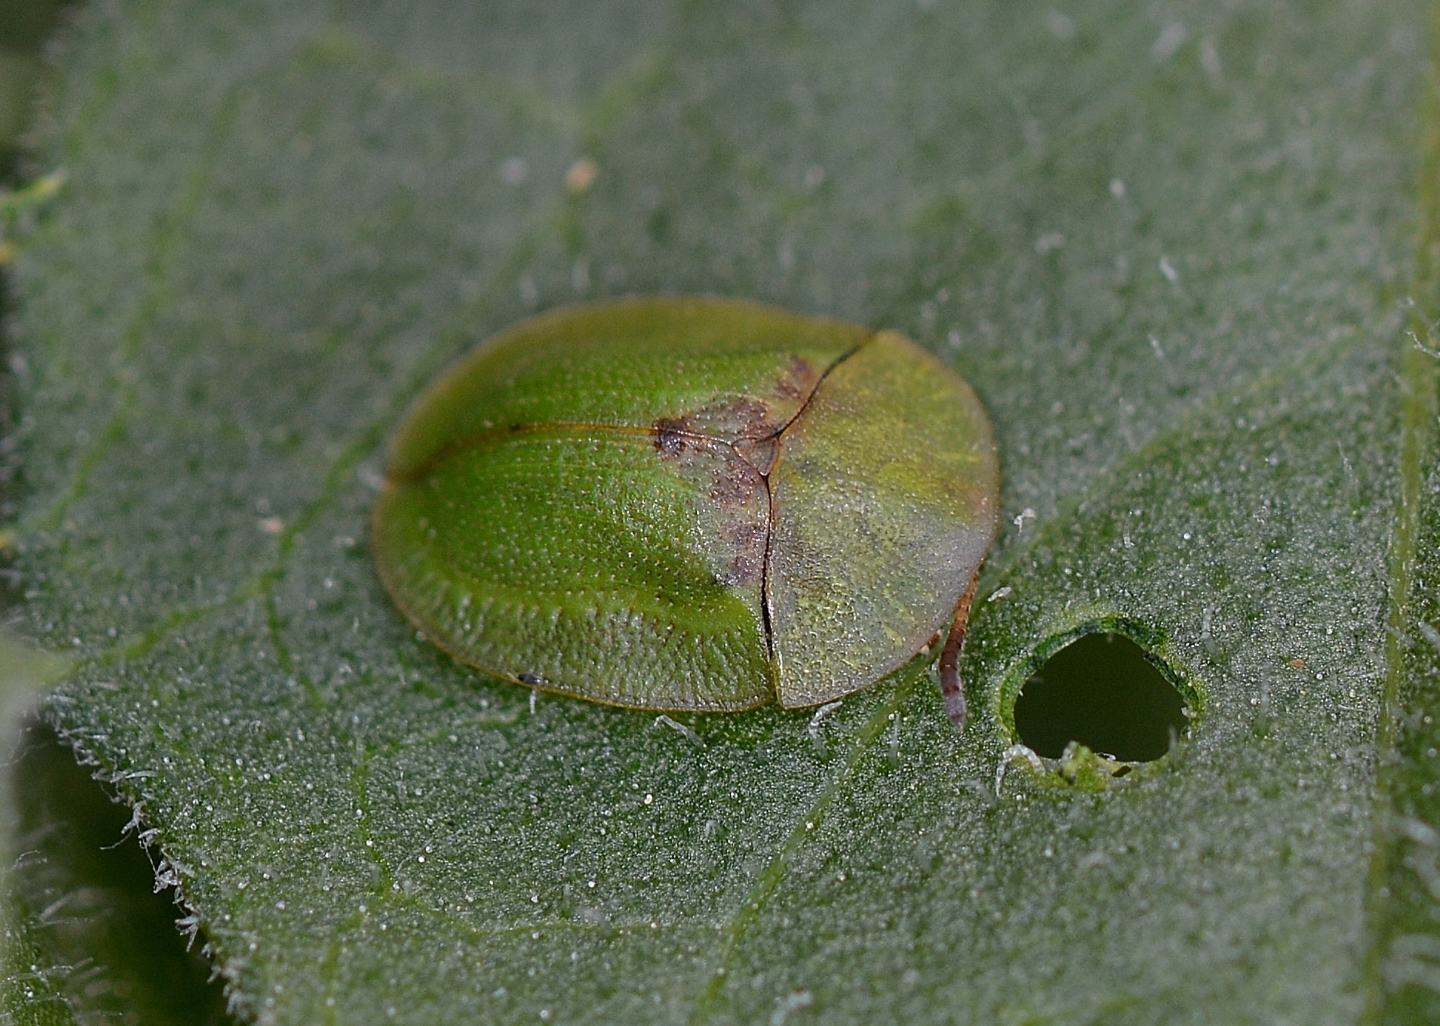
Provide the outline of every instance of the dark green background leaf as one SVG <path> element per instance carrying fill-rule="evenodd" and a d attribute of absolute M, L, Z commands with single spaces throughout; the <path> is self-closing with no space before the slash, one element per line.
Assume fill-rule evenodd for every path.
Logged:
<path fill-rule="evenodd" d="M 1410 589 L 1432 621 L 1434 359 L 1421 349 L 1437 307 L 1422 124 L 1431 31 L 1421 4 L 889 4 L 186 4 L 154 1 L 88 9 L 68 44 L 64 79 L 37 159 L 69 180 L 18 263 L 25 503 L 18 528 L 28 630 L 80 662 L 46 706 L 49 720 L 137 801 L 246 1012 L 263 1022 L 510 1021 L 1131 1023 L 1420 1021 L 1435 999 L 1432 663 Z M 976 714 L 966 736 L 952 732 L 927 674 L 915 670 L 846 702 L 812 737 L 803 712 L 686 719 L 699 744 L 643 714 L 542 697 L 465 674 L 415 638 L 382 596 L 364 541 L 386 435 L 423 382 L 475 341 L 535 309 L 625 292 L 717 292 L 903 330 L 955 363 L 987 400 L 1000 438 L 1009 524 L 985 577 L 965 666 Z M 1009 736 L 1001 702 L 1039 647 L 1081 625 L 1120 616 L 1144 625 L 1206 699 L 1191 738 L 1160 768 L 1102 793 L 1074 793 L 1018 770 L 993 787 Z M 566 169 L 587 158 L 598 172 L 588 190 L 566 189 Z"/>
<path fill-rule="evenodd" d="M 69 890 L 49 894 L 43 904 L 26 899 L 39 897 L 42 889 L 17 886 L 22 878 L 33 882 L 38 867 L 35 821 L 24 816 L 16 806 L 19 795 L 10 786 L 25 746 L 18 721 L 28 713 L 43 679 L 64 669 L 62 665 L 48 665 L 45 657 L 16 643 L 13 638 L 0 636 L 0 763 L 6 770 L 0 791 L 0 1024 L 7 1026 L 67 1026 L 74 1022 L 62 985 L 74 968 L 60 960 L 55 945 L 48 943 L 47 927 L 64 916 L 63 907 L 69 904 Z M 75 773 L 85 774 L 55 741 L 52 750 L 62 755 L 53 761 Z M 42 801 L 55 796 L 38 794 L 32 796 Z M 62 898 L 55 909 L 45 907 Z"/>

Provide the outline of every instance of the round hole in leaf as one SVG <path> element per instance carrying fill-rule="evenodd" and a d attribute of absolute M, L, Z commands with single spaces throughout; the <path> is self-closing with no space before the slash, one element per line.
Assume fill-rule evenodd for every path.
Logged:
<path fill-rule="evenodd" d="M 1014 723 L 1020 741 L 1041 756 L 1060 759 L 1070 741 L 1077 741 L 1094 751 L 1127 762 L 1153 761 L 1166 754 L 1188 725 L 1185 698 L 1147 652 L 1125 635 L 1108 631 L 1083 634 L 1050 656 L 1023 684 L 1014 704 Z"/>

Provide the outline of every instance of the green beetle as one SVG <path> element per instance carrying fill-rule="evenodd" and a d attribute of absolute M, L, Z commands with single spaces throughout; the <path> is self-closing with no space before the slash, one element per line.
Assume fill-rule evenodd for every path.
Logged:
<path fill-rule="evenodd" d="M 381 578 L 402 612 L 425 636 L 461 662 L 499 678 L 603 703 L 666 711 L 738 711 L 776 700 L 791 709 L 825 703 L 874 683 L 905 663 L 952 624 L 939 669 L 948 714 L 960 728 L 966 713 L 957 664 L 976 573 L 996 531 L 999 466 L 983 406 L 962 378 L 903 335 L 717 298 L 635 298 L 567 309 L 528 320 L 484 342 L 438 380 L 409 411 L 398 432 L 372 526 Z"/>

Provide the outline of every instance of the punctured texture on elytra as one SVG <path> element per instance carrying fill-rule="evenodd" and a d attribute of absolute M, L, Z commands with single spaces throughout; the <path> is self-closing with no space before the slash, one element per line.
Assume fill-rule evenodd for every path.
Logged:
<path fill-rule="evenodd" d="M 629 299 L 569 309 L 531 319 L 483 343 L 442 377 L 412 408 L 395 437 L 386 483 L 374 516 L 374 541 L 382 579 L 403 613 L 433 642 L 462 662 L 495 676 L 599 702 L 662 710 L 735 711 L 777 700 L 789 708 L 824 703 L 869 685 L 908 661 L 952 619 L 995 533 L 998 472 L 990 426 L 979 400 L 952 368 L 900 335 L 738 301 L 706 298 Z"/>

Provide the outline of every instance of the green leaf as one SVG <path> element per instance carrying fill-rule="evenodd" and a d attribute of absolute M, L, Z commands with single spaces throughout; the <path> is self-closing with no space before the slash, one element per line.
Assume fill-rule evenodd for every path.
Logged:
<path fill-rule="evenodd" d="M 1437 556 L 1435 168 L 1431 27 L 1420 3 L 1236 5 L 807 4 L 803 5 L 148 3 L 88 8 L 72 36 L 38 163 L 68 176 L 17 260 L 24 504 L 17 529 L 27 631 L 77 664 L 46 704 L 47 720 L 135 801 L 245 1014 L 263 1022 L 1427 1022 L 1437 1010 Z M 819 718 L 776 710 L 671 719 L 543 696 L 464 672 L 415 636 L 384 598 L 365 540 L 388 435 L 421 385 L 472 343 L 535 310 L 607 295 L 663 292 L 736 295 L 907 333 L 955 365 L 985 398 L 1001 447 L 1006 525 L 982 580 L 965 663 L 973 720 L 963 737 L 951 730 L 928 672 L 912 668 Z M 1006 776 L 1013 694 L 1043 651 L 1090 625 L 1124 626 L 1203 708 L 1170 757 L 1106 787 L 1091 755 L 1079 790 L 1017 764 Z"/>
<path fill-rule="evenodd" d="M 21 852 L 17 843 L 20 838 L 31 839 L 9 785 L 23 746 L 17 721 L 27 712 L 44 677 L 58 673 L 64 667 L 8 637 L 0 636 L 0 754 L 8 771 L 0 795 L 0 1024 L 11 1026 L 67 1026 L 74 1021 L 60 984 L 71 968 L 52 960 L 50 946 L 45 943 L 43 912 L 27 905 L 16 882 L 35 862 L 33 849 Z"/>
<path fill-rule="evenodd" d="M 48 730 L 32 727 L 21 734 L 8 768 L 14 790 L 20 851 L 7 871 L 8 901 L 18 943 L 6 953 L 11 962 L 0 1009 L 0 1022 L 70 1023 L 141 1022 L 155 1026 L 201 1026 L 231 1022 L 220 985 L 208 982 L 210 970 L 191 931 L 189 943 L 174 931 L 179 912 L 168 889 L 156 885 L 166 878 L 166 863 L 155 865 L 129 835 L 138 827 L 131 810 L 114 803 L 112 792 L 91 780 L 91 768 L 77 765 L 72 753 Z"/>

